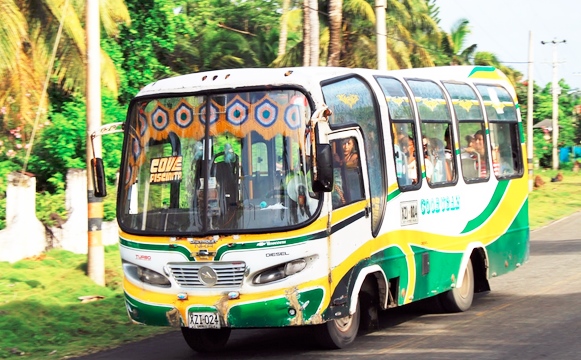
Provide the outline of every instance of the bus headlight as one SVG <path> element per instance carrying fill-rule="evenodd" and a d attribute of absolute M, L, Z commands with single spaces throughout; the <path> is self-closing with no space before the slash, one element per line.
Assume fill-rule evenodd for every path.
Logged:
<path fill-rule="evenodd" d="M 260 273 L 254 277 L 253 284 L 263 284 L 283 279 L 287 277 L 297 273 L 305 269 L 307 263 L 305 259 L 299 259 L 274 267 L 265 270 Z"/>
<path fill-rule="evenodd" d="M 157 286 L 166 287 L 170 287 L 171 283 L 167 277 L 153 270 L 127 262 L 123 262 L 124 271 L 126 275 L 132 277 L 141 281 L 145 283 Z"/>

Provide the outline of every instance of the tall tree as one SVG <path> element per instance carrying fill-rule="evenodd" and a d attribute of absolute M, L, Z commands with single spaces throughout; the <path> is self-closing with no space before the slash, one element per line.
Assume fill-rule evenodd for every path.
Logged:
<path fill-rule="evenodd" d="M 36 114 L 47 112 L 47 97 L 43 92 L 45 80 L 50 71 L 53 75 L 53 84 L 67 91 L 84 90 L 86 72 L 85 55 L 86 51 L 85 32 L 83 28 L 85 9 L 85 1 L 51 0 L 0 0 L 0 46 L 2 53 L 0 64 L 0 115 L 4 131 L 19 131 L 19 139 L 23 139 L 30 128 Z M 106 34 L 113 36 L 117 35 L 119 22 L 129 22 L 129 16 L 123 0 L 100 0 L 100 6 L 102 26 Z M 114 92 L 118 90 L 118 77 L 113 63 L 106 53 L 102 51 L 102 83 Z M 62 34 L 57 48 L 54 68 L 49 68 L 57 38 L 61 21 L 63 21 Z"/>
<path fill-rule="evenodd" d="M 303 43 L 302 41 L 303 49 L 303 66 L 309 66 L 311 63 L 311 28 L 310 5 L 310 0 L 303 0 Z"/>
<path fill-rule="evenodd" d="M 286 48 L 288 32 L 288 14 L 290 6 L 290 0 L 283 0 L 282 12 L 280 29 L 279 40 L 278 52 L 277 57 L 283 56 L 286 52 Z"/>
<path fill-rule="evenodd" d="M 319 46 L 320 36 L 319 17 L 318 4 L 318 0 L 309 0 L 309 13 L 310 35 L 310 59 L 309 66 L 318 66 L 320 58 Z"/>
<path fill-rule="evenodd" d="M 450 33 L 442 41 L 443 49 L 450 58 L 450 65 L 466 65 L 472 63 L 471 59 L 476 51 L 477 45 L 473 44 L 467 47 L 464 47 L 466 42 L 467 37 L 471 32 L 469 25 L 469 21 L 466 19 L 459 19 L 453 26 Z"/>
<path fill-rule="evenodd" d="M 330 66 L 340 66 L 341 45 L 342 43 L 341 39 L 342 17 L 342 8 L 343 0 L 329 0 L 329 41 L 327 65 Z"/>

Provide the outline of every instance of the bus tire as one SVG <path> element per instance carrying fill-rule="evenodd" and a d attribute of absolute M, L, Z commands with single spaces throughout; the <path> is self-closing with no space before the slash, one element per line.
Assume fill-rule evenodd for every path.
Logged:
<path fill-rule="evenodd" d="M 183 326 L 181 329 L 183 337 L 190 348 L 201 353 L 205 353 L 216 352 L 220 350 L 223 350 L 229 338 L 231 332 L 231 328 L 211 329 L 191 329 Z"/>
<path fill-rule="evenodd" d="M 355 313 L 341 318 L 328 321 L 323 324 L 314 326 L 314 331 L 317 342 L 320 346 L 326 349 L 339 349 L 344 348 L 351 344 L 355 339 L 358 332 L 360 321 L 360 305 L 358 300 Z"/>
<path fill-rule="evenodd" d="M 463 312 L 468 310 L 471 306 L 474 295 L 474 273 L 471 260 L 469 260 L 465 271 L 463 282 L 461 287 L 453 289 L 439 295 L 439 301 L 445 311 L 450 312 Z"/>

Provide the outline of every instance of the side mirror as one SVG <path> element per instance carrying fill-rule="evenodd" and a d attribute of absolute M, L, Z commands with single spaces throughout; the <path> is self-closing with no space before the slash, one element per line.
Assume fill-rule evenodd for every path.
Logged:
<path fill-rule="evenodd" d="M 107 194 L 105 180 L 105 173 L 103 164 L 103 160 L 100 158 L 92 158 L 91 161 L 91 165 L 92 175 L 94 190 L 94 197 L 105 197 Z"/>
<path fill-rule="evenodd" d="M 312 189 L 316 192 L 331 192 L 333 187 L 333 157 L 331 145 L 327 142 L 322 142 L 321 139 L 320 133 L 322 129 L 319 127 L 320 123 L 315 126 L 315 156 L 316 162 L 312 165 L 316 168 L 313 172 L 314 176 L 312 182 Z"/>

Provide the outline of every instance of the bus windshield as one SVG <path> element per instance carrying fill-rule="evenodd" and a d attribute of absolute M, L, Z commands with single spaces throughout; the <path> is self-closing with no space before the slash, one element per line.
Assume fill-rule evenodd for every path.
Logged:
<path fill-rule="evenodd" d="M 178 236 L 265 231 L 275 228 L 292 228 L 311 219 L 318 207 L 318 196 L 311 192 L 306 127 L 312 110 L 304 94 L 296 90 L 271 90 L 265 91 L 233 92 L 220 94 L 149 98 L 133 102 L 125 126 L 127 138 L 123 150 L 122 181 L 117 208 L 120 227 L 127 232 Z"/>

